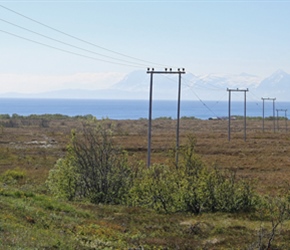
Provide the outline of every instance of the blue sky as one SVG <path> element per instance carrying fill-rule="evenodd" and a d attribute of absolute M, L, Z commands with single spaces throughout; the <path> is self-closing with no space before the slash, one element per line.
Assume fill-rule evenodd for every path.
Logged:
<path fill-rule="evenodd" d="M 290 1 L 148 1 L 45 1 L 0 1 L 0 16 L 0 51 L 1 55 L 0 66 L 0 92 L 40 92 L 58 89 L 75 88 L 95 89 L 108 87 L 132 71 L 153 67 L 163 69 L 166 65 L 174 68 L 184 67 L 186 71 L 197 75 L 214 73 L 235 74 L 245 72 L 266 78 L 279 68 L 290 73 L 290 32 Z M 36 23 L 15 13 L 15 12 L 93 44 L 98 46 L 93 46 L 72 38 Z M 27 31 L 27 29 L 63 42 L 62 44 Z M 117 64 L 112 63 L 113 58 L 118 58 Z M 59 50 L 69 51 L 76 54 L 67 53 Z M 93 57 L 101 60 L 87 58 Z M 19 37 L 31 40 L 27 41 Z M 83 57 L 75 54 L 87 56 Z"/>

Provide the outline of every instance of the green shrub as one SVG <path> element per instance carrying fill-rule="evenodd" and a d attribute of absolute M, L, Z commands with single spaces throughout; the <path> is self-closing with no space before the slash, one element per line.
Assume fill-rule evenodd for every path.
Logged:
<path fill-rule="evenodd" d="M 127 155 L 121 150 L 113 145 L 112 140 L 112 135 L 109 129 L 105 129 L 102 125 L 95 126 L 95 123 L 89 123 L 83 126 L 83 130 L 78 132 L 73 131 L 71 141 L 65 158 L 59 160 L 53 169 L 49 173 L 47 183 L 50 190 L 54 195 L 71 200 L 77 198 L 85 198 L 94 203 L 106 203 L 117 204 L 122 203 L 125 195 L 130 187 L 132 180 L 131 170 L 128 166 L 127 159 Z"/>
<path fill-rule="evenodd" d="M 26 176 L 26 171 L 22 169 L 18 168 L 16 168 L 14 169 L 5 171 L 1 176 L 0 178 L 4 183 L 9 184 L 16 183 L 20 180 L 24 179 Z"/>
<path fill-rule="evenodd" d="M 178 203 L 178 199 L 176 191 L 178 188 L 178 172 L 174 169 L 164 165 L 159 165 L 155 164 L 149 168 L 144 168 L 140 171 L 139 176 L 134 179 L 134 184 L 132 188 L 129 193 L 129 201 L 128 201 L 130 205 L 141 206 L 154 209 L 158 211 L 175 212 L 177 209 Z"/>
<path fill-rule="evenodd" d="M 201 191 L 204 197 L 204 202 L 203 206 L 205 210 L 212 212 L 220 211 L 223 212 L 232 212 L 247 211 L 252 209 L 255 207 L 257 199 L 256 198 L 257 196 L 254 192 L 253 188 L 250 183 L 242 179 L 238 180 L 234 171 L 222 171 L 214 167 L 203 179 L 204 184 Z"/>
<path fill-rule="evenodd" d="M 52 194 L 59 198 L 63 198 L 68 200 L 72 200 L 76 195 L 79 176 L 75 165 L 70 155 L 69 154 L 63 159 L 59 159 L 55 165 L 54 168 L 49 171 L 49 175 L 46 183 L 47 183 L 48 187 Z"/>
<path fill-rule="evenodd" d="M 10 119 L 10 115 L 8 114 L 0 114 L 0 119 Z"/>
<path fill-rule="evenodd" d="M 191 137 L 188 144 L 182 149 L 181 156 L 181 160 L 178 167 L 173 166 L 171 167 L 164 165 L 154 165 L 149 168 L 144 168 L 134 181 L 134 184 L 129 194 L 129 204 L 143 206 L 152 208 L 158 211 L 173 212 L 183 211 L 197 214 L 203 211 L 208 212 L 234 212 L 245 211 L 255 208 L 256 197 L 252 187 L 249 183 L 243 180 L 237 180 L 235 173 L 223 171 L 215 167 L 211 168 L 206 167 L 194 152 L 195 144 L 195 139 Z"/>

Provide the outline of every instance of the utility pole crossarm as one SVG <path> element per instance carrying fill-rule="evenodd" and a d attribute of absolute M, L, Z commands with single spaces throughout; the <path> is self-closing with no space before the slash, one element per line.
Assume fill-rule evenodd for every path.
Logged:
<path fill-rule="evenodd" d="M 260 99 L 265 100 L 271 100 L 275 101 L 277 99 L 275 98 L 268 98 L 270 97 L 264 98 L 263 97 Z"/>
<path fill-rule="evenodd" d="M 151 68 L 147 68 L 147 73 L 162 74 L 184 74 L 186 73 L 184 68 L 181 69 L 179 68 L 176 70 L 175 71 L 170 68 L 168 70 L 166 67 L 164 71 L 155 71 L 154 68 L 150 69 Z"/>
<path fill-rule="evenodd" d="M 234 91 L 239 92 L 248 92 L 249 91 L 247 87 L 247 89 L 241 89 L 237 88 L 235 89 L 231 89 L 227 88 L 227 91 L 231 91 L 236 92 Z"/>

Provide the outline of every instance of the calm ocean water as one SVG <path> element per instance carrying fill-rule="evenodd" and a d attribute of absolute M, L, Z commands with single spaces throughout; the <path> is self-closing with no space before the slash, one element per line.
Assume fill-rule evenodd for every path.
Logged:
<path fill-rule="evenodd" d="M 0 101 L 0 114 L 11 114 L 25 115 L 23 116 L 34 114 L 61 114 L 71 116 L 82 115 L 86 115 L 90 114 L 94 116 L 98 119 L 106 118 L 115 119 L 133 119 L 148 118 L 149 110 L 149 104 L 148 100 L 90 100 L 68 99 L 18 99 L 2 98 Z M 228 116 L 228 102 L 226 101 L 217 102 L 213 101 L 207 101 L 203 102 L 199 101 L 182 101 L 180 113 L 181 116 L 194 117 L 201 119 L 207 119 L 210 117 L 221 117 Z M 177 101 L 157 101 L 153 101 L 152 114 L 153 118 L 164 117 L 170 117 L 174 119 L 177 117 Z M 247 102 L 246 106 L 247 116 L 258 116 L 262 117 L 263 113 L 263 103 L 262 102 Z M 231 103 L 231 115 L 244 115 L 244 103 L 235 101 Z M 274 108 L 276 116 L 277 113 L 276 109 L 286 109 L 290 110 L 290 102 L 276 102 Z M 265 117 L 272 116 L 273 114 L 273 102 L 265 102 Z M 279 116 L 285 116 L 285 111 L 279 111 Z"/>

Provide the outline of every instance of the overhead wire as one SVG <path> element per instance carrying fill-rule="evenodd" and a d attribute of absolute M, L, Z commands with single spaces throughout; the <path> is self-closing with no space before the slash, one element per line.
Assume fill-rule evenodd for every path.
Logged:
<path fill-rule="evenodd" d="M 252 98 L 253 101 L 257 107 L 261 110 L 262 110 L 262 108 L 258 101 L 260 98 L 256 96 L 253 92 L 254 91 L 249 91 L 250 97 L 252 96 L 255 98 Z M 233 94 L 235 95 L 237 93 L 234 92 Z"/>
<path fill-rule="evenodd" d="M 274 104 L 276 111 L 275 109 L 276 113 L 278 108 L 278 110 L 280 109 L 284 110 L 285 108 L 285 106 L 282 107 L 281 104 L 282 103 L 276 100 L 275 101 L 275 106 Z M 263 99 L 256 96 L 256 95 L 251 92 L 250 93 L 258 99 L 262 100 Z M 258 107 L 259 106 L 262 111 L 263 109 L 263 107 L 260 106 L 258 102 L 256 103 Z M 272 113 L 273 109 L 272 111 L 272 107 L 271 110 L 267 113 Z M 264 108 L 264 112 L 265 112 L 265 106 Z M 272 103 L 272 100 L 271 101 Z"/>
<path fill-rule="evenodd" d="M 27 38 L 2 30 L 0 32 L 2 32 L 10 35 L 16 37 L 38 44 L 44 46 L 64 52 L 90 59 L 94 60 L 126 66 L 142 68 L 147 66 L 141 63 L 133 62 L 118 58 L 106 55 L 99 53 L 73 45 L 69 43 L 61 41 L 31 30 L 21 26 L 0 18 L 0 21 L 5 22 L 9 24 L 19 28 L 51 40 L 74 48 L 110 59 L 115 60 L 121 62 L 115 62 L 107 60 L 97 58 L 85 55 L 64 49 L 58 48 L 54 46 L 50 45 Z M 90 45 L 117 55 L 135 60 L 135 61 L 144 62 L 156 65 L 169 67 L 168 66 L 144 60 L 111 50 L 93 43 L 86 41 L 85 40 L 69 34 L 58 29 L 52 27 L 22 14 L 4 6 L 0 4 L 0 7 L 31 21 L 57 32 L 69 37 Z M 211 112 L 215 114 L 196 93 L 189 84 L 187 86 L 193 93 L 202 104 Z M 210 84 L 212 83 L 207 83 L 207 85 L 210 85 L 214 88 L 212 89 L 217 91 L 222 89 L 217 86 Z M 201 79 L 196 83 L 203 82 L 203 79 Z M 189 81 L 187 79 L 183 78 L 185 81 Z M 199 85 L 199 87 L 204 87 L 203 85 Z"/>
<path fill-rule="evenodd" d="M 208 82 L 206 82 L 206 83 L 207 85 L 211 85 L 213 88 L 209 90 L 217 91 L 224 91 L 224 89 L 215 85 L 212 84 Z M 225 94 L 223 94 L 220 98 L 219 97 L 215 103 L 217 104 L 221 101 L 222 101 L 223 98 Z M 192 89 L 192 86 L 188 84 L 188 86 L 195 95 L 197 95 L 196 92 L 195 93 Z M 204 79 L 199 79 L 198 83 L 197 81 L 198 84 L 201 81 L 205 83 Z M 207 90 L 208 90 L 210 89 L 207 87 L 201 86 L 203 87 Z M 191 83 L 197 84 L 195 83 L 197 82 L 195 82 L 189 81 Z M 184 78 L 185 81 L 188 81 L 188 80 Z M 188 73 L 192 73 L 190 74 L 195 75 L 191 72 Z M 200 99 L 199 96 L 198 99 Z M 200 86 L 199 84 L 198 86 Z"/>
<path fill-rule="evenodd" d="M 214 85 L 207 81 L 206 84 L 212 86 L 213 88 L 213 90 L 224 90 L 224 89 L 215 85 Z M 197 83 L 202 82 L 204 83 L 205 82 L 203 79 L 199 79 L 199 82 Z M 189 73 L 193 75 L 195 74 L 189 71 L 186 71 Z M 203 85 L 198 85 L 201 86 Z"/>
<path fill-rule="evenodd" d="M 75 55 L 90 59 L 94 60 L 99 61 L 116 64 L 124 66 L 136 67 L 136 65 L 125 64 L 123 63 L 114 62 L 106 60 L 93 57 L 81 54 L 74 52 L 59 48 L 53 46 L 40 42 L 27 38 L 23 37 L 13 33 L 2 30 L 0 30 L 0 32 L 8 34 L 15 37 L 20 38 L 27 41 L 44 46 L 60 51 Z M 138 67 L 140 67 L 139 65 Z"/>
<path fill-rule="evenodd" d="M 183 85 L 189 88 L 197 98 L 203 105 L 206 109 L 207 109 L 215 116 L 217 116 L 215 112 L 210 108 L 209 107 L 197 94 L 193 91 L 191 86 L 189 84 L 185 84 L 183 81 L 182 84 Z M 174 81 L 173 79 L 165 75 L 161 74 L 164 77 L 170 80 L 170 81 Z M 183 77 L 182 78 L 183 80 L 187 80 Z"/>
<path fill-rule="evenodd" d="M 261 110 L 264 109 L 259 105 L 258 100 L 259 98 L 253 93 L 251 92 L 253 91 L 249 91 L 250 96 L 251 96 L 255 97 L 253 99 L 257 107 Z"/>
<path fill-rule="evenodd" d="M 193 91 L 192 86 L 191 86 L 188 84 L 183 83 L 184 86 L 187 86 L 196 97 L 203 105 L 203 106 L 215 116 L 217 116 L 215 112 L 199 97 L 196 93 L 197 92 Z M 187 80 L 182 77 L 182 79 L 186 81 Z"/>
<path fill-rule="evenodd" d="M 84 49 L 78 46 L 73 45 L 50 37 L 26 28 L 8 21 L 4 20 L 5 19 L 0 18 L 0 21 L 7 23 L 11 25 L 29 32 L 37 35 L 48 39 L 65 45 L 81 50 L 87 52 L 98 55 L 100 56 L 109 58 L 115 60 L 127 63 L 134 64 L 144 67 L 146 67 L 146 65 L 145 64 L 141 64 L 132 62 L 125 60 L 113 57 L 101 54 L 90 50 Z M 30 40 L 32 40 L 31 38 Z"/>
<path fill-rule="evenodd" d="M 204 89 L 216 91 L 223 91 L 225 90 L 221 88 L 212 84 L 209 82 L 202 79 L 200 79 L 196 82 L 193 83 L 197 86 L 195 87 L 197 87 L 201 89 Z M 204 85 L 206 82 L 206 86 Z"/>
<path fill-rule="evenodd" d="M 165 65 L 158 63 L 145 60 L 131 56 L 112 50 L 96 44 L 77 37 L 73 35 L 71 35 L 65 32 L 38 21 L 34 19 L 20 13 L 11 9 L 0 4 L 0 7 L 9 11 L 26 19 L 36 23 L 47 28 L 52 30 L 69 37 L 84 43 L 98 48 L 109 52 L 121 56 L 135 60 L 139 61 L 140 62 L 152 64 L 157 66 L 157 65 L 165 67 L 168 67 L 168 65 Z"/>

